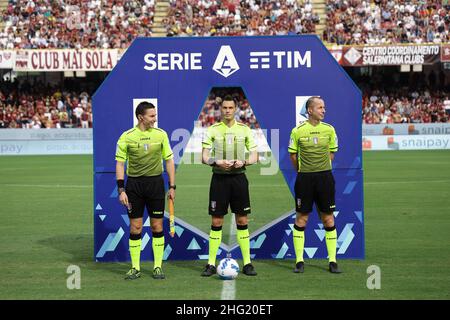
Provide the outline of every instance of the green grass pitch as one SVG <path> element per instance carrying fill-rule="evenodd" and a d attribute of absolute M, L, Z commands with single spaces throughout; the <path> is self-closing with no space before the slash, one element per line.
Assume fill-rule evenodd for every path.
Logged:
<path fill-rule="evenodd" d="M 151 279 L 151 262 L 143 262 L 143 278 L 132 282 L 123 281 L 123 276 L 129 267 L 129 263 L 94 263 L 93 258 L 93 223 L 92 156 L 29 156 L 25 157 L 0 157 L 1 212 L 0 237 L 0 299 L 220 299 L 223 282 L 215 277 L 205 279 L 199 276 L 205 261 L 191 261 L 165 262 L 163 266 L 167 277 L 163 282 Z M 254 264 L 259 274 L 256 278 L 240 275 L 235 282 L 235 299 L 450 299 L 450 231 L 450 151 L 364 152 L 366 260 L 341 260 L 340 265 L 345 273 L 338 275 L 328 274 L 326 260 L 306 260 L 305 274 L 292 274 L 293 260 L 256 260 Z M 204 166 L 195 170 L 205 170 L 202 174 L 192 175 L 188 167 L 180 167 L 178 172 L 177 207 L 180 217 L 206 231 L 210 223 L 206 210 L 208 185 L 210 177 L 209 167 Z M 251 219 L 251 232 L 275 218 L 265 212 L 260 200 L 268 192 L 278 200 L 273 203 L 280 215 L 290 209 L 292 202 L 283 190 L 284 182 L 280 175 L 269 178 L 258 176 L 256 167 L 249 170 L 249 179 L 252 185 L 252 209 L 256 214 Z M 81 290 L 67 290 L 67 267 L 72 264 L 81 267 Z M 371 264 L 381 268 L 381 290 L 369 290 L 366 286 L 368 275 L 366 271 Z M 227 233 L 223 240 L 234 242 Z M 180 207 L 183 202 L 185 209 L 182 217 Z M 267 290 L 275 285 L 277 290 Z M 203 209 L 197 210 L 200 202 Z M 279 184 L 279 188 L 269 188 Z"/>

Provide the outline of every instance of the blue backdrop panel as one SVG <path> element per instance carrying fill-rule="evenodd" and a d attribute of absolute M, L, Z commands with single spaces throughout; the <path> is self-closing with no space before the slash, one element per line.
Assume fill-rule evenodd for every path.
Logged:
<path fill-rule="evenodd" d="M 96 188 L 96 199 L 94 219 L 94 231 L 96 239 L 94 251 L 96 261 L 126 261 L 130 260 L 128 248 L 129 228 L 129 220 L 126 209 L 121 205 L 117 199 L 117 188 L 115 185 L 115 174 L 109 173 L 95 174 L 95 186 L 102 185 L 109 186 L 109 189 L 105 188 Z M 208 250 L 208 235 L 201 231 L 177 218 L 174 239 L 168 234 L 169 226 L 168 213 L 165 212 L 164 222 L 165 238 L 165 247 L 163 259 L 180 260 L 194 260 L 207 258 Z M 152 241 L 152 234 L 147 213 L 145 213 L 143 220 L 144 222 L 142 234 L 141 260 L 153 260 L 151 241 Z M 226 257 L 227 248 L 223 245 L 218 252 L 219 257 Z"/>
<path fill-rule="evenodd" d="M 364 239 L 363 202 L 362 188 L 359 187 L 363 182 L 362 170 L 358 169 L 344 170 L 340 169 L 333 172 L 336 180 L 336 202 L 339 206 L 334 213 L 336 226 L 338 236 L 337 247 L 337 258 L 361 258 L 361 252 L 364 252 Z M 253 258 L 266 259 L 272 259 L 295 258 L 295 253 L 293 245 L 292 231 L 295 220 L 295 209 L 284 215 L 261 230 L 253 233 L 251 237 L 251 252 Z M 305 231 L 305 245 L 304 258 L 327 258 L 327 252 L 325 242 L 325 231 L 315 208 L 308 221 L 308 226 Z M 233 257 L 242 258 L 239 247 L 235 246 L 230 249 Z"/>
<path fill-rule="evenodd" d="M 136 39 L 98 90 L 94 96 L 94 169 L 95 175 L 94 210 L 99 203 L 118 200 L 109 197 L 115 187 L 114 178 L 101 178 L 108 173 L 115 173 L 114 157 L 117 140 L 122 132 L 133 126 L 133 99 L 146 98 L 157 99 L 158 113 L 158 126 L 168 132 L 169 136 L 179 127 L 191 131 L 206 98 L 212 87 L 242 86 L 261 128 L 279 130 L 279 166 L 292 191 L 296 173 L 292 170 L 287 149 L 291 129 L 296 126 L 296 97 L 318 95 L 325 100 L 327 111 L 325 120 L 334 126 L 339 138 L 339 152 L 334 163 L 337 184 L 343 185 L 350 175 L 355 177 L 355 185 L 347 187 L 357 196 L 337 198 L 337 206 L 342 208 L 338 229 L 355 220 L 352 210 L 361 212 L 361 221 L 363 214 L 362 196 L 361 129 L 361 93 L 316 36 L 290 36 L 285 37 L 169 38 L 142 38 Z M 103 222 L 96 209 L 95 242 L 96 261 L 122 261 L 128 258 L 128 227 L 122 219 L 123 210 L 117 204 L 110 207 Z M 342 254 L 343 258 L 364 258 L 364 237 L 362 225 L 356 232 L 351 245 L 353 249 Z M 193 259 L 201 257 L 206 251 L 195 255 L 188 251 L 183 240 L 170 244 L 171 252 L 168 259 Z M 177 70 L 177 64 L 185 69 L 185 61 L 180 62 L 179 58 L 190 54 L 196 54 L 196 67 L 201 66 L 201 70 Z M 149 54 L 155 57 L 162 54 L 164 63 L 154 70 L 145 70 L 153 63 L 143 57 Z M 271 233 L 271 240 L 275 243 L 285 235 L 284 231 L 279 234 Z M 170 70 L 169 54 L 176 57 L 175 70 Z M 256 257 L 272 257 L 272 249 L 263 254 L 260 249 Z M 324 257 L 324 251 L 319 248 L 313 257 Z M 196 234 L 198 230 L 187 225 L 187 229 Z M 272 136 L 267 137 L 270 146 Z M 176 141 L 170 141 L 173 148 Z M 223 245 L 224 250 L 232 249 Z M 199 243 L 201 250 L 206 249 Z M 110 242 L 106 247 L 105 241 Z"/>

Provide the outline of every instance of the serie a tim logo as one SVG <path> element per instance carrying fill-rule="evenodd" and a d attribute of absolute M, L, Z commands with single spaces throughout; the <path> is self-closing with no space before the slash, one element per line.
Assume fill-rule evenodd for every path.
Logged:
<path fill-rule="evenodd" d="M 241 69 L 241 64 L 247 66 L 249 70 L 272 69 L 270 68 L 281 69 L 289 69 L 312 68 L 312 58 L 311 51 L 307 50 L 303 52 L 299 51 L 282 50 L 270 51 L 252 51 L 243 53 L 245 61 L 239 63 L 235 53 L 230 45 L 222 45 L 219 50 L 214 60 L 213 65 L 207 67 L 227 78 Z M 203 53 L 197 52 L 171 53 L 148 53 L 144 55 L 144 70 L 151 71 L 157 70 L 162 71 L 189 70 L 204 70 Z"/>

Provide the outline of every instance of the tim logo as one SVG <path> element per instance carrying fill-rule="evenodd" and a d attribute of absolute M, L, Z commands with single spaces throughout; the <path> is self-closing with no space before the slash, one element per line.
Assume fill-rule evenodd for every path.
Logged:
<path fill-rule="evenodd" d="M 240 69 L 236 59 L 230 46 L 228 45 L 223 45 L 220 50 L 213 66 L 213 70 L 221 75 L 226 78 L 228 77 Z"/>

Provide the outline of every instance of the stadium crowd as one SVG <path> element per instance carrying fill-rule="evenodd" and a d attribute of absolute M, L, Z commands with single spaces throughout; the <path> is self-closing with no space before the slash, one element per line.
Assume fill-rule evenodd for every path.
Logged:
<path fill-rule="evenodd" d="M 4 30 L 0 30 L 0 49 L 25 48 L 126 48 L 136 36 L 151 36 L 155 6 L 155 0 L 113 0 L 60 1 L 42 0 L 10 0 L 7 9 L 1 14 L 5 25 Z M 444 6 L 441 0 L 418 1 L 414 0 L 327 0 L 327 9 L 326 28 L 323 33 L 323 41 L 340 45 L 349 44 L 416 43 L 441 43 L 450 41 L 449 27 L 450 23 L 449 6 Z M 319 15 L 314 12 L 311 0 L 298 1 L 294 0 L 170 0 L 170 11 L 162 23 L 167 27 L 167 36 L 202 36 L 275 35 L 314 33 L 320 20 Z"/>
<path fill-rule="evenodd" d="M 203 107 L 198 119 L 198 124 L 203 127 L 207 127 L 221 120 L 221 113 L 220 108 L 222 99 L 225 95 L 230 94 L 236 103 L 237 110 L 236 112 L 235 119 L 240 122 L 247 124 L 251 129 L 261 128 L 252 110 L 250 105 L 241 88 L 234 88 L 232 89 L 228 88 L 226 89 L 214 89 L 209 95 Z"/>
<path fill-rule="evenodd" d="M 57 87 L 38 82 L 30 83 L 26 81 L 20 84 L 0 82 L 0 128 L 20 128 L 29 129 L 52 128 L 87 128 L 92 127 L 92 106 L 90 95 L 85 91 L 64 90 Z"/>
<path fill-rule="evenodd" d="M 0 31 L 0 49 L 25 48 L 126 48 L 136 36 L 150 36 L 156 0 L 86 0 L 82 1 L 70 0 L 61 1 L 43 0 L 9 0 L 8 6 L 0 18 L 4 21 L 5 29 Z M 338 44 L 356 44 L 450 42 L 449 27 L 450 23 L 449 6 L 444 6 L 440 0 L 421 1 L 409 0 L 327 0 L 327 17 L 323 40 Z M 320 17 L 314 13 L 311 0 L 298 1 L 294 0 L 170 0 L 169 14 L 164 21 L 168 36 L 224 36 L 247 35 L 276 35 L 313 33 Z M 381 78 L 377 75 L 364 79 L 355 79 L 363 93 L 362 119 L 364 123 L 385 123 L 450 122 L 450 101 L 443 71 L 438 75 L 430 76 L 427 82 L 419 75 L 400 84 L 398 76 Z M 0 82 L 0 128 L 45 128 L 92 127 L 92 107 L 89 93 L 79 88 L 64 89 L 39 82 L 32 83 L 24 82 L 18 83 Z M 220 119 L 220 103 L 225 93 L 216 88 L 209 96 L 199 116 L 199 123 L 206 128 Z M 234 88 L 232 93 L 237 105 L 236 119 L 254 128 L 260 127 L 241 88 Z"/>
<path fill-rule="evenodd" d="M 0 91 L 0 128 L 21 128 L 28 129 L 51 128 L 92 128 L 92 104 L 89 92 L 77 90 L 64 90 L 54 86 L 46 85 L 40 82 L 31 84 L 26 82 L 19 86 L 3 85 Z M 417 123 L 450 122 L 450 97 L 446 91 L 439 90 L 431 91 L 427 89 L 423 90 L 398 89 L 394 90 L 374 89 L 363 90 L 362 121 L 366 124 Z M 219 121 L 221 117 L 220 108 L 222 97 L 230 93 L 229 88 L 226 92 L 219 90 L 212 91 L 206 100 L 198 119 L 198 126 L 207 127 Z M 248 102 L 241 89 L 237 88 L 230 92 L 237 105 L 236 120 L 246 124 L 252 129 L 261 128 Z"/>
<path fill-rule="evenodd" d="M 449 6 L 443 6 L 441 0 L 424 1 L 404 0 L 376 0 L 372 2 L 368 0 L 327 0 L 327 11 L 326 28 L 323 34 L 323 40 L 340 45 L 361 44 L 406 43 L 441 43 L 450 41 L 449 27 L 450 23 Z"/>
<path fill-rule="evenodd" d="M 385 123 L 389 124 L 396 123 L 423 123 L 450 122 L 450 110 L 445 108 L 450 101 L 447 93 L 440 91 L 431 92 L 427 90 L 420 92 L 416 90 L 411 91 L 407 90 L 403 91 L 399 90 L 388 92 L 381 90 L 375 90 L 368 92 L 363 96 L 363 123 L 370 124 L 374 124 Z"/>
<path fill-rule="evenodd" d="M 404 73 L 394 72 L 388 69 L 377 69 L 370 74 L 366 74 L 352 77 L 355 82 L 361 90 L 363 94 L 362 114 L 363 122 L 367 124 L 389 123 L 419 123 L 442 122 L 450 122 L 450 110 L 449 105 L 450 101 L 449 86 L 450 84 L 443 71 L 432 70 L 427 73 Z"/>
<path fill-rule="evenodd" d="M 0 49 L 7 49 L 20 48 L 24 49 L 45 48 L 126 48 L 136 36 L 151 36 L 151 30 L 154 12 L 154 0 L 134 0 L 130 1 L 120 0 L 111 1 L 101 0 L 78 1 L 74 0 L 59 1 L 43 0 L 10 0 L 7 8 L 2 14 L 2 18 L 5 24 L 4 30 L 0 30 Z"/>
<path fill-rule="evenodd" d="M 217 0 L 171 0 L 171 5 L 168 16 L 164 21 L 168 36 L 232 36 L 277 35 L 315 33 L 315 26 L 319 21 L 319 16 L 313 13 L 311 0 L 306 0 L 302 6 L 297 0 Z"/>

